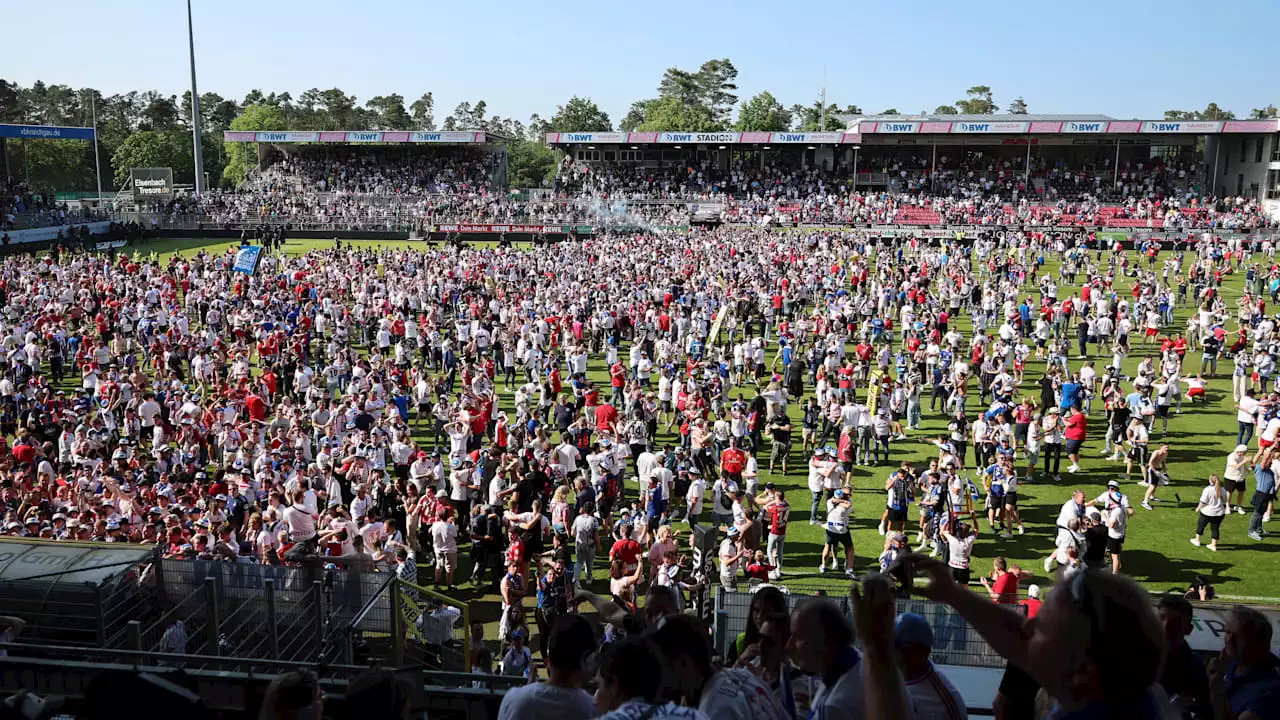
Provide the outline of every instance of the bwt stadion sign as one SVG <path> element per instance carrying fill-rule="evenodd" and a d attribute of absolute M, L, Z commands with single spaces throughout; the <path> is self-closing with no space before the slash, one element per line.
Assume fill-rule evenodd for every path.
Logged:
<path fill-rule="evenodd" d="M 135 201 L 150 200 L 171 200 L 173 196 L 173 173 L 171 168 L 132 168 L 130 172 L 130 183 Z"/>

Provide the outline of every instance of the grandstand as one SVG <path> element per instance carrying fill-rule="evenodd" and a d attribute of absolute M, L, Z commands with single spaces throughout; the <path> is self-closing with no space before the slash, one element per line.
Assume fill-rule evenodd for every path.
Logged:
<path fill-rule="evenodd" d="M 670 195 L 724 205 L 726 219 L 759 222 L 876 222 L 905 225 L 980 224 L 1055 224 L 1128 228 L 1177 227 L 1250 228 L 1280 213 L 1280 173 L 1269 169 L 1280 148 L 1278 121 L 1123 121 L 1100 115 L 843 116 L 847 130 L 832 133 L 760 132 L 683 133 L 675 132 L 549 133 L 547 143 L 564 151 L 579 174 L 606 177 L 623 191 L 654 186 L 656 176 L 682 170 L 679 184 L 661 183 Z M 855 198 L 857 192 L 915 197 L 907 202 L 870 207 Z M 1232 202 L 1209 207 L 1198 203 L 1202 197 L 1232 197 Z"/>

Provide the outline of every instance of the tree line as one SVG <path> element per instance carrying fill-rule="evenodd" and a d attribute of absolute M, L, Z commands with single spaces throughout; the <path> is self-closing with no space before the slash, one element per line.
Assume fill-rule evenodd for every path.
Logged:
<path fill-rule="evenodd" d="M 786 106 L 768 90 L 740 100 L 737 83 L 738 71 L 728 58 L 706 60 L 697 69 L 668 68 L 660 79 L 653 97 L 635 101 L 616 124 L 591 98 L 572 96 L 545 120 L 536 113 L 526 121 L 490 114 L 485 100 L 460 102 L 437 126 L 435 101 L 430 91 L 409 102 L 400 94 L 379 95 L 363 101 L 337 88 L 308 90 L 297 96 L 254 89 L 238 100 L 214 92 L 202 93 L 199 102 L 204 166 L 210 185 L 236 186 L 257 160 L 248 144 L 222 143 L 223 130 L 481 130 L 507 138 L 509 183 L 517 188 L 545 185 L 554 174 L 557 154 L 541 142 L 546 132 L 657 131 L 839 131 L 846 126 L 839 116 L 865 114 L 859 105 L 815 102 Z M 37 82 L 25 87 L 0 79 L 0 123 L 88 126 L 96 114 L 104 182 L 113 190 L 124 185 L 131 167 L 172 167 L 178 183 L 194 182 L 190 92 L 168 96 L 152 90 L 105 96 L 95 89 Z M 6 142 L 5 151 L 13 176 L 30 175 L 32 185 L 43 190 L 92 190 L 95 186 L 93 144 L 77 141 Z M 968 87 L 963 98 L 919 114 L 994 114 L 1002 111 L 989 85 Z M 1233 119 L 1235 115 L 1212 102 L 1203 110 L 1167 110 L 1165 119 Z M 1020 95 L 1002 108 L 1008 114 L 1027 114 L 1030 108 Z M 1249 118 L 1277 118 L 1276 106 L 1252 109 Z M 887 108 L 878 114 L 899 115 L 897 108 Z"/>

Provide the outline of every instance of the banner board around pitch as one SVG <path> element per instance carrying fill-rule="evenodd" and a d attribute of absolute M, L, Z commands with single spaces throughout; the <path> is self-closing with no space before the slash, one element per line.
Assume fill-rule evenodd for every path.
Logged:
<path fill-rule="evenodd" d="M 260 259 L 261 250 L 261 246 L 246 246 L 239 249 L 236 254 L 233 264 L 232 271 L 251 275 L 255 272 Z"/>
<path fill-rule="evenodd" d="M 131 168 L 130 173 L 130 184 L 135 201 L 154 200 L 168 201 L 172 199 L 174 191 L 173 182 L 173 173 L 171 168 Z"/>

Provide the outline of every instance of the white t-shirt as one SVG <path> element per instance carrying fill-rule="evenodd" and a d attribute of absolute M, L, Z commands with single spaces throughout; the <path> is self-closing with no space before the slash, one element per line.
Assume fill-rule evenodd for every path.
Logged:
<path fill-rule="evenodd" d="M 431 526 L 431 533 L 434 549 L 436 553 L 457 553 L 456 541 L 457 535 L 457 526 L 442 520 L 438 520 Z"/>
<path fill-rule="evenodd" d="M 837 505 L 834 498 L 827 500 L 827 530 L 833 533 L 843 533 L 848 531 L 848 518 L 851 505 L 842 503 Z"/>
<path fill-rule="evenodd" d="M 1128 515 L 1125 507 L 1121 505 L 1117 505 L 1108 511 L 1108 534 L 1109 538 L 1118 539 L 1123 539 L 1125 536 Z"/>
<path fill-rule="evenodd" d="M 976 536 L 972 534 L 962 539 L 958 538 L 953 535 L 948 536 L 948 541 L 950 554 L 948 563 L 950 567 L 960 569 L 968 569 L 973 548 Z"/>
<path fill-rule="evenodd" d="M 509 689 L 504 696 L 499 711 L 498 720 L 588 720 L 596 715 L 595 699 L 584 690 L 576 688 L 564 688 L 548 685 L 545 681 Z"/>
<path fill-rule="evenodd" d="M 1257 400 L 1248 396 L 1243 396 L 1237 403 L 1239 407 L 1237 414 L 1237 418 L 1238 422 L 1247 423 L 1251 424 L 1255 422 L 1255 417 L 1259 404 Z"/>
<path fill-rule="evenodd" d="M 699 703 L 698 710 L 711 720 L 789 720 L 789 717 L 772 694 L 751 671 L 743 668 L 716 671 L 704 686 Z"/>
<path fill-rule="evenodd" d="M 930 663 L 930 670 L 920 677 L 905 684 L 907 692 L 918 718 L 945 718 L 949 720 L 965 720 L 968 716 L 965 702 L 956 687 Z"/>
<path fill-rule="evenodd" d="M 1201 506 L 1200 513 L 1209 517 L 1216 517 L 1225 514 L 1225 504 L 1226 492 L 1220 488 L 1216 488 L 1212 486 L 1206 486 L 1202 491 L 1199 502 Z"/>
<path fill-rule="evenodd" d="M 295 542 L 304 542 L 317 536 L 315 518 L 304 509 L 296 505 L 292 505 L 284 510 L 282 519 L 289 530 L 291 539 Z"/>

